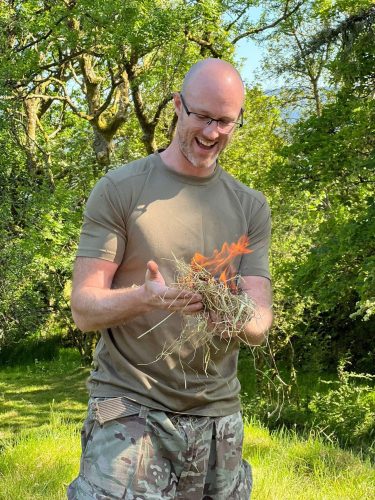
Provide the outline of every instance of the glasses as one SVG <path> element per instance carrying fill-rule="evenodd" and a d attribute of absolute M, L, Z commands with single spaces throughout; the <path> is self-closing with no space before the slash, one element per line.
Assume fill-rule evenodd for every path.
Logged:
<path fill-rule="evenodd" d="M 181 102 L 188 117 L 192 115 L 192 116 L 197 123 L 202 126 L 209 126 L 213 122 L 217 122 L 217 127 L 219 131 L 224 134 L 228 134 L 232 131 L 235 126 L 242 127 L 243 125 L 243 109 L 241 109 L 239 117 L 240 117 L 240 121 L 233 121 L 221 119 L 215 119 L 209 116 L 204 115 L 190 111 L 187 106 L 181 93 L 180 94 Z"/>

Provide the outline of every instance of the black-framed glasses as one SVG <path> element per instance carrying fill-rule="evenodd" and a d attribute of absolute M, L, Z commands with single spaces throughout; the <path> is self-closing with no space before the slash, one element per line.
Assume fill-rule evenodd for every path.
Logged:
<path fill-rule="evenodd" d="M 202 126 L 209 126 L 213 122 L 217 122 L 217 127 L 220 132 L 224 134 L 228 134 L 232 131 L 235 126 L 239 127 L 243 127 L 243 109 L 241 109 L 239 117 L 241 121 L 233 121 L 221 119 L 216 119 L 209 116 L 194 112 L 190 111 L 187 106 L 181 92 L 180 94 L 181 102 L 188 117 L 192 116 L 197 123 Z"/>

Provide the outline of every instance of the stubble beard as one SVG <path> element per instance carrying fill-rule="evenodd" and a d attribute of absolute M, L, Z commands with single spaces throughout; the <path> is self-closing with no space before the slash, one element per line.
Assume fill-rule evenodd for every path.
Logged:
<path fill-rule="evenodd" d="M 218 155 L 217 155 L 211 160 L 209 164 L 203 161 L 203 162 L 196 158 L 190 149 L 186 141 L 181 138 L 181 134 L 179 132 L 178 137 L 179 148 L 182 154 L 185 158 L 191 165 L 197 169 L 209 169 L 214 166 L 215 166 L 217 161 Z"/>

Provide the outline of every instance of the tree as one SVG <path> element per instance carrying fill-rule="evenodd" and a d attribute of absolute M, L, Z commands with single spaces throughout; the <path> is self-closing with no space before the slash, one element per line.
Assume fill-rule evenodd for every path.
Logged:
<path fill-rule="evenodd" d="M 266 5 L 262 2 L 235 1 L 229 3 L 216 0 L 207 0 L 188 3 L 162 0 L 155 3 L 147 0 L 125 4 L 119 0 L 108 2 L 93 2 L 89 0 L 60 0 L 54 3 L 30 0 L 26 2 L 4 1 L 4 11 L 0 19 L 3 30 L 1 46 L 5 55 L 0 70 L 0 76 L 5 82 L 3 99 L 19 105 L 26 134 L 25 144 L 31 163 L 35 163 L 35 153 L 37 146 L 37 127 L 54 102 L 71 111 L 91 125 L 94 136 L 94 148 L 98 162 L 104 166 L 109 164 L 115 135 L 128 119 L 130 110 L 134 111 L 143 134 L 142 139 L 148 153 L 156 149 L 155 133 L 163 111 L 171 97 L 171 92 L 189 66 L 201 56 L 225 57 L 231 59 L 234 45 L 243 38 L 271 29 L 297 12 L 302 3 L 285 0 L 265 8 L 261 21 L 255 24 L 251 22 L 248 13 L 251 6 Z M 169 128 L 173 132 L 173 122 Z"/>
<path fill-rule="evenodd" d="M 161 0 L 154 2 L 147 0 L 125 3 L 119 0 L 100 2 L 89 0 L 59 0 L 55 2 L 44 0 L 3 0 L 0 15 L 0 118 L 2 122 L 1 149 L 3 190 L 0 205 L 3 223 L 0 234 L 1 244 L 4 248 L 0 295 L 2 303 L 1 345 L 28 337 L 42 337 L 63 327 L 76 339 L 85 337 L 77 335 L 67 315 L 68 307 L 66 301 L 72 262 L 77 242 L 83 204 L 93 184 L 110 166 L 149 153 L 170 140 L 176 123 L 170 103 L 171 92 L 180 88 L 182 78 L 191 64 L 203 56 L 233 58 L 234 45 L 241 39 L 272 28 L 299 10 L 301 2 L 286 0 L 282 2 L 238 1 L 201 0 L 192 2 Z M 261 6 L 264 11 L 259 21 L 253 23 L 248 14 L 251 6 Z"/>
<path fill-rule="evenodd" d="M 375 114 L 373 92 L 370 82 L 373 78 L 374 49 L 372 41 L 374 33 L 372 7 L 366 12 L 353 12 L 336 26 L 315 35 L 310 44 L 310 50 L 314 51 L 318 40 L 337 44 L 336 56 L 329 64 L 332 84 L 337 85 L 337 90 L 323 107 L 320 115 L 313 115 L 300 121 L 292 130 L 291 142 L 283 151 L 285 160 L 270 170 L 270 178 L 279 185 L 282 199 L 288 200 L 288 209 L 294 216 L 287 219 L 287 224 L 293 223 L 294 228 L 288 227 L 282 219 L 285 213 L 280 204 L 277 209 L 277 232 L 283 232 L 276 237 L 284 254 L 289 253 L 289 258 L 281 258 L 279 270 L 285 273 L 281 303 L 286 312 L 289 328 L 302 339 L 296 342 L 301 360 L 305 363 L 312 359 L 331 363 L 332 368 L 336 365 L 339 357 L 345 355 L 351 356 L 355 369 L 373 370 L 370 361 L 373 351 L 370 335 L 374 318 L 374 250 L 372 234 L 374 230 L 373 213 L 374 179 L 374 132 Z"/>

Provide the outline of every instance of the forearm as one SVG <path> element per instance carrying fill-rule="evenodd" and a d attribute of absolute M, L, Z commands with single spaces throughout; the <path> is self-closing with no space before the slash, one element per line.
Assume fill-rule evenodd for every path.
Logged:
<path fill-rule="evenodd" d="M 203 306 L 201 296 L 188 290 L 184 291 L 176 288 L 166 286 L 164 278 L 160 273 L 157 265 L 153 260 L 147 263 L 144 285 L 136 287 L 112 289 L 111 286 L 117 266 L 113 263 L 98 259 L 78 258 L 75 265 L 71 306 L 73 318 L 78 328 L 83 331 L 94 331 L 125 323 L 138 316 L 157 309 L 173 311 L 181 311 L 192 314 L 200 311 Z"/>
<path fill-rule="evenodd" d="M 254 314 L 252 318 L 243 328 L 243 332 L 237 336 L 245 343 L 250 346 L 258 346 L 263 344 L 268 337 L 268 333 L 272 325 L 273 319 L 272 307 L 256 307 Z"/>
<path fill-rule="evenodd" d="M 94 331 L 124 323 L 138 316 L 147 312 L 151 309 L 150 305 L 145 301 L 145 295 L 144 286 L 140 287 L 118 289 L 104 289 L 93 287 L 84 287 L 77 291 L 72 293 L 71 302 L 71 306 L 73 318 L 78 328 L 83 331 Z"/>

